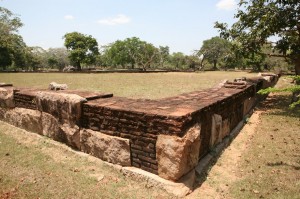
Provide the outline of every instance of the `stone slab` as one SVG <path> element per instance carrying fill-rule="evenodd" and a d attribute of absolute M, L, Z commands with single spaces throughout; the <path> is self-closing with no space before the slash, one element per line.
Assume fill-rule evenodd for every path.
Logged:
<path fill-rule="evenodd" d="M 201 129 L 200 125 L 196 125 L 189 130 L 183 138 L 175 136 L 163 135 L 159 135 L 157 140 L 156 147 L 156 153 L 158 164 L 158 175 L 164 178 L 169 180 L 176 181 L 180 178 L 187 173 L 197 165 L 199 159 L 200 141 L 200 133 Z"/>
<path fill-rule="evenodd" d="M 95 131 L 87 129 L 82 129 L 80 132 L 80 139 L 81 151 L 92 155 L 101 159 L 109 162 L 114 164 L 118 164 L 124 166 L 130 166 L 131 164 L 130 153 L 130 144 L 128 139 L 112 136 L 107 135 L 100 132 Z"/>

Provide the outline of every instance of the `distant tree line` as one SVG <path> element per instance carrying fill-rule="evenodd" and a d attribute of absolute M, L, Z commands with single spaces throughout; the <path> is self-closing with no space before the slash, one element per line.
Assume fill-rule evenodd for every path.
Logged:
<path fill-rule="evenodd" d="M 18 29 L 23 25 L 20 19 L 7 9 L 0 7 L 0 70 L 24 70 L 28 71 L 47 70 L 58 70 L 62 71 L 66 66 L 73 66 L 77 71 L 86 68 L 117 69 L 129 69 L 152 70 L 156 69 L 173 70 L 214 70 L 243 69 L 250 69 L 258 71 L 265 69 L 266 70 L 283 67 L 288 68 L 288 64 L 284 58 L 268 56 L 276 50 L 271 43 L 266 43 L 257 51 L 246 55 L 243 43 L 233 40 L 229 40 L 219 37 L 213 37 L 204 41 L 202 46 L 191 55 L 186 55 L 181 52 L 170 53 L 169 46 L 156 46 L 137 37 L 133 37 L 122 40 L 118 40 L 105 46 L 99 46 L 95 38 L 90 35 L 86 35 L 78 32 L 67 33 L 63 36 L 65 48 L 51 48 L 47 50 L 40 47 L 30 47 L 26 45 L 22 38 L 18 33 Z M 218 28 L 223 28 L 222 24 L 217 24 Z"/>

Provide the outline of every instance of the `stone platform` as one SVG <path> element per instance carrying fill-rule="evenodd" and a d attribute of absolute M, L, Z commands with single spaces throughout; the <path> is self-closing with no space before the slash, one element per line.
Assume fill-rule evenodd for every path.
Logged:
<path fill-rule="evenodd" d="M 45 89 L 15 88 L 10 84 L 0 83 L 0 119 L 16 126 L 51 138 L 64 143 L 76 149 L 90 154 L 108 162 L 127 167 L 135 167 L 159 176 L 159 177 L 176 182 L 182 182 L 195 171 L 199 162 L 205 162 L 210 153 L 231 137 L 232 132 L 240 125 L 244 118 L 262 98 L 255 93 L 260 89 L 275 85 L 278 79 L 278 75 L 270 74 L 261 74 L 261 76 L 249 79 L 242 78 L 232 82 L 224 82 L 214 88 L 182 94 L 177 96 L 157 100 L 135 99 L 116 97 L 109 93 L 67 90 L 57 91 L 50 91 Z M 193 177 L 189 177 L 187 185 Z"/>

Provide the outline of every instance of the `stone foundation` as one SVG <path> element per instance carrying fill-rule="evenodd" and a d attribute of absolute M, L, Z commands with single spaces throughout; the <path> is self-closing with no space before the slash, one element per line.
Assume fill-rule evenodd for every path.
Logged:
<path fill-rule="evenodd" d="M 110 163 L 139 168 L 157 175 L 165 179 L 177 182 L 191 175 L 199 163 L 207 159 L 207 155 L 231 136 L 230 132 L 240 125 L 244 118 L 262 98 L 255 93 L 260 89 L 275 85 L 278 79 L 278 75 L 270 74 L 261 74 L 261 76 L 249 79 L 242 78 L 232 82 L 225 82 L 214 88 L 182 94 L 178 96 L 156 100 L 134 99 L 115 97 L 111 94 L 68 90 L 54 91 L 23 88 L 15 88 L 9 84 L 0 84 L 0 119 L 18 127 L 43 135 L 64 143 L 76 149 L 90 154 Z"/>

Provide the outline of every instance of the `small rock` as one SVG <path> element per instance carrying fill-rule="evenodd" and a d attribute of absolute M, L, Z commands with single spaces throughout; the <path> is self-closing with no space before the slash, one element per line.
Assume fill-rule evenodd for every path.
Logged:
<path fill-rule="evenodd" d="M 9 156 L 11 154 L 7 153 L 6 152 L 5 156 Z"/>
<path fill-rule="evenodd" d="M 97 181 L 99 182 L 103 180 L 104 179 L 104 175 L 101 175 L 97 177 Z"/>
<path fill-rule="evenodd" d="M 259 194 L 259 191 L 258 190 L 254 190 L 252 191 L 256 194 Z"/>
<path fill-rule="evenodd" d="M 79 172 L 79 169 L 77 168 L 75 168 L 71 171 L 75 172 Z"/>

